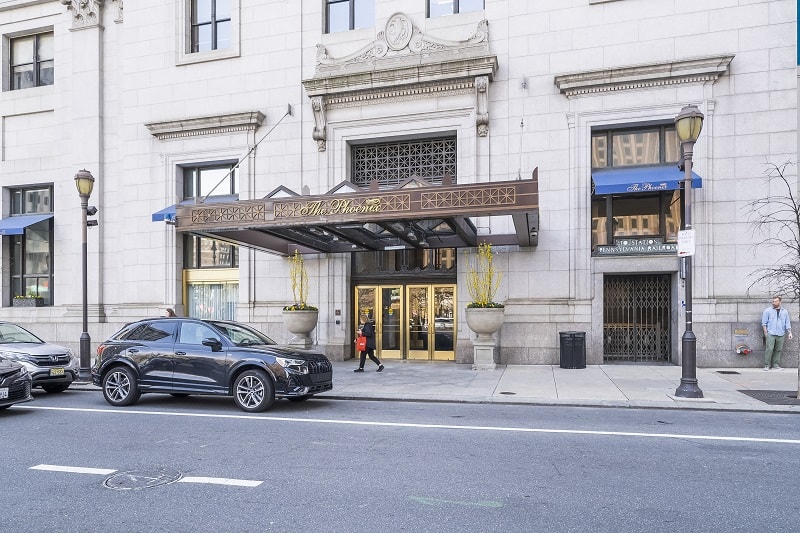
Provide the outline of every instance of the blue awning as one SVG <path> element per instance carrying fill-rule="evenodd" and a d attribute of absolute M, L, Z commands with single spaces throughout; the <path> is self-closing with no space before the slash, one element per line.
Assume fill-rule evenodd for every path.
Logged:
<path fill-rule="evenodd" d="M 176 216 L 176 203 L 152 214 L 152 222 L 169 221 L 174 221 Z"/>
<path fill-rule="evenodd" d="M 193 198 L 181 201 L 179 204 L 174 204 L 158 211 L 152 214 L 152 221 L 157 222 L 164 221 L 168 223 L 174 223 L 176 219 L 176 209 L 178 205 L 193 205 L 197 201 Z M 233 202 L 238 200 L 238 194 L 225 194 L 206 197 L 204 202 L 209 204 L 216 203 Z"/>
<path fill-rule="evenodd" d="M 13 216 L 0 220 L 0 235 L 19 235 L 24 234 L 24 229 L 39 222 L 53 218 L 54 214 L 50 213 L 48 214 L 42 214 L 20 215 Z"/>
<path fill-rule="evenodd" d="M 650 167 L 628 167 L 597 170 L 592 173 L 592 182 L 593 194 L 600 195 L 632 193 L 645 193 L 680 189 L 685 177 L 684 173 L 675 165 L 665 165 Z M 702 188 L 702 178 L 692 171 L 692 188 Z"/>

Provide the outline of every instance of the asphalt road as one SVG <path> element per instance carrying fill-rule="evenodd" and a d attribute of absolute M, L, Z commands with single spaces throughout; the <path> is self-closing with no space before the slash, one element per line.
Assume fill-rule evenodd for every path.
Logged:
<path fill-rule="evenodd" d="M 69 391 L 58 396 L 37 392 L 35 401 L 0 412 L 3 443 L 0 452 L 2 531 L 159 531 L 182 532 L 227 531 L 368 531 L 673 532 L 682 530 L 739 532 L 799 530 L 800 425 L 796 415 L 688 411 L 327 400 L 314 399 L 301 405 L 280 401 L 267 413 L 252 416 L 236 409 L 231 399 L 190 397 L 146 396 L 135 406 L 117 410 L 107 405 L 98 391 Z"/>

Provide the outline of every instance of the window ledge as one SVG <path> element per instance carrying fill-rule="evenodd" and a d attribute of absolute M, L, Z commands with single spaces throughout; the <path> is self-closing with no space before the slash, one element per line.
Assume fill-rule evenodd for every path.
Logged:
<path fill-rule="evenodd" d="M 241 131 L 255 131 L 260 127 L 266 117 L 259 110 L 251 112 L 217 115 L 170 121 L 154 122 L 145 124 L 151 134 L 160 140 L 208 135 Z"/>
<path fill-rule="evenodd" d="M 727 71 L 735 55 L 724 55 L 660 63 L 656 63 L 573 73 L 556 76 L 554 81 L 560 92 L 568 97 L 596 93 L 689 83 L 715 81 Z"/>
<path fill-rule="evenodd" d="M 187 53 L 181 53 L 176 60 L 176 65 L 178 66 L 195 64 L 226 59 L 235 58 L 240 56 L 240 52 L 237 45 L 237 47 L 227 48 L 203 52 Z"/>

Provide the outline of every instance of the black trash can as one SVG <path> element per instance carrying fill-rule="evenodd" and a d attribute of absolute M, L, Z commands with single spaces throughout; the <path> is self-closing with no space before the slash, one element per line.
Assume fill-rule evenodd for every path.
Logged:
<path fill-rule="evenodd" d="M 567 369 L 585 369 L 586 367 L 585 332 L 579 331 L 567 331 L 565 332 L 559 332 L 560 336 L 560 367 Z"/>

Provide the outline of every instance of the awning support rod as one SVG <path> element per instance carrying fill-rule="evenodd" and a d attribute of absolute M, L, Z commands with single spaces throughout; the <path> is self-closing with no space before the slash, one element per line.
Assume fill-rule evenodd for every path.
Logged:
<path fill-rule="evenodd" d="M 223 176 L 213 188 L 204 196 L 197 198 L 197 203 L 204 203 L 205 199 L 213 193 L 216 188 L 224 182 L 233 172 L 236 169 L 240 166 L 241 162 L 245 160 L 258 146 L 281 122 L 286 116 L 292 115 L 292 108 L 291 104 L 287 104 L 287 111 L 265 134 L 259 141 L 254 144 L 252 148 L 242 157 L 238 161 L 225 176 Z"/>

